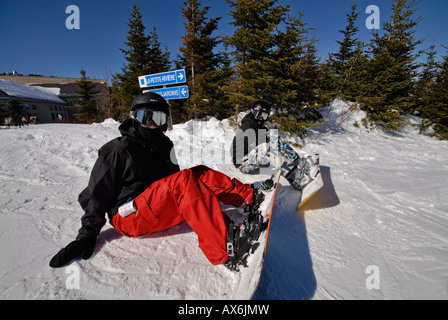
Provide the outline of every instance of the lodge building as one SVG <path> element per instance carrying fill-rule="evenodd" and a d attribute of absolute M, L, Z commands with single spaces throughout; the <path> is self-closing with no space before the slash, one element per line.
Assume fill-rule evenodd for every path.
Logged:
<path fill-rule="evenodd" d="M 6 109 L 8 103 L 12 100 L 17 100 L 23 105 L 28 117 L 35 117 L 37 123 L 72 123 L 77 121 L 73 114 L 76 113 L 76 109 L 72 108 L 77 97 L 76 90 L 76 82 L 80 80 L 76 78 L 67 78 L 11 75 L 0 75 L 0 108 Z M 106 80 L 96 79 L 88 79 L 95 84 L 99 93 L 107 85 Z M 0 123 L 3 123 L 4 119 L 0 119 Z"/>

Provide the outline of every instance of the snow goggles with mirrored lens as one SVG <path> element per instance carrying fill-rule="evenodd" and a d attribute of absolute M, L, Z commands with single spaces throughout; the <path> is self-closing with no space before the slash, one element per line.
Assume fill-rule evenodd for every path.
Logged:
<path fill-rule="evenodd" d="M 133 112 L 133 118 L 143 125 L 150 125 L 148 124 L 153 123 L 158 127 L 162 126 L 166 124 L 168 120 L 168 116 L 165 112 L 152 110 L 150 109 L 142 108 L 134 111 Z"/>
<path fill-rule="evenodd" d="M 263 120 L 266 121 L 268 119 L 269 115 L 267 112 L 260 110 L 254 110 L 254 115 L 255 119 L 259 120 Z"/>

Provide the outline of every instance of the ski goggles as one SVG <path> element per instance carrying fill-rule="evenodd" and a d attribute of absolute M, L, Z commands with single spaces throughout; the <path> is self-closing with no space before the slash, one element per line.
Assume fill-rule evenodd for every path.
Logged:
<path fill-rule="evenodd" d="M 266 121 L 268 119 L 269 115 L 267 112 L 260 109 L 261 110 L 253 110 L 254 118 L 258 120 L 262 120 Z"/>
<path fill-rule="evenodd" d="M 143 125 L 148 125 L 152 123 L 153 123 L 157 126 L 160 127 L 166 124 L 168 120 L 168 116 L 165 112 L 161 111 L 157 111 L 145 108 L 141 108 L 136 110 L 132 112 L 132 117 L 136 120 Z"/>

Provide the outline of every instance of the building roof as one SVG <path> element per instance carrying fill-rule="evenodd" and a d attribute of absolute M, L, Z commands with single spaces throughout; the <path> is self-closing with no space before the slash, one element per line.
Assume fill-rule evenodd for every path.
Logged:
<path fill-rule="evenodd" d="M 54 92 L 61 98 L 69 100 L 74 98 L 78 96 L 77 92 L 77 87 L 76 83 L 81 79 L 79 78 L 56 77 L 34 76 L 6 75 L 0 75 L 0 79 L 12 81 L 33 86 L 38 86 L 41 88 L 53 88 Z M 103 88 L 107 85 L 107 80 L 101 79 L 90 79 L 89 77 L 88 81 L 94 84 L 98 92 L 102 92 Z"/>
<path fill-rule="evenodd" d="M 81 79 L 79 78 L 56 77 L 34 76 L 30 76 L 8 75 L 0 75 L 0 79 L 17 82 L 19 83 L 33 85 L 56 84 L 66 84 L 75 83 Z M 106 80 L 102 79 L 87 79 L 90 81 L 95 83 L 99 83 L 103 84 L 107 82 Z"/>
<path fill-rule="evenodd" d="M 38 87 L 6 80 L 0 78 L 0 99 L 6 98 L 11 99 L 16 98 L 21 100 L 40 101 L 50 102 L 55 103 L 62 104 L 66 104 L 65 101 L 58 97 L 58 95 L 48 90 Z"/>

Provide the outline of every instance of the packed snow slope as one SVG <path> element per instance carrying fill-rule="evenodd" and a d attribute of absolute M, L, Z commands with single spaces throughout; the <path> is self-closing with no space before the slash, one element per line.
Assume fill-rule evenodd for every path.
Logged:
<path fill-rule="evenodd" d="M 417 120 L 409 117 L 410 125 L 398 133 L 368 132 L 361 126 L 353 126 L 364 116 L 358 111 L 338 127 L 334 126 L 321 135 L 323 127 L 313 129 L 303 143 L 295 137 L 286 137 L 291 141 L 303 144 L 306 151 L 320 153 L 324 187 L 297 213 L 298 194 L 283 179 L 279 188 L 272 221 L 264 273 L 255 299 L 448 299 L 448 143 L 420 134 L 411 124 Z M 225 268 L 210 266 L 196 245 L 181 252 L 174 250 L 172 245 L 196 237 L 187 224 L 182 224 L 158 235 L 137 239 L 123 238 L 107 224 L 103 229 L 93 256 L 87 261 L 77 260 L 66 268 L 52 269 L 47 265 L 52 256 L 76 237 L 82 211 L 77 201 L 78 195 L 86 185 L 99 148 L 105 143 L 119 135 L 117 122 L 107 119 L 104 123 L 89 125 L 65 124 L 44 124 L 20 128 L 0 128 L 0 299 L 228 299 L 232 297 L 225 287 L 218 295 L 208 290 L 209 285 L 216 277 L 204 278 L 192 271 L 200 264 L 204 269 Z M 204 164 L 249 183 L 264 180 L 267 175 L 247 176 L 237 172 L 230 164 L 228 152 L 234 132 L 227 120 L 221 121 L 212 118 L 207 121 L 192 121 L 175 126 L 168 134 L 175 144 L 176 154 L 181 168 Z M 329 124 L 348 108 L 343 102 L 336 101 L 322 112 Z M 165 280 L 156 282 L 152 276 L 171 270 Z M 234 273 L 220 270 L 219 275 L 233 281 Z M 80 277 L 79 288 L 72 281 L 77 272 Z"/>

